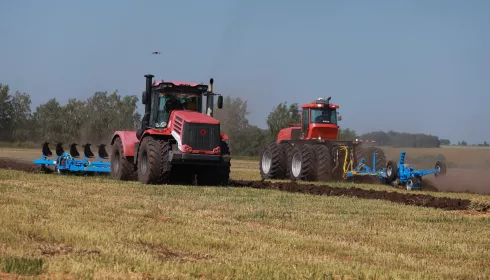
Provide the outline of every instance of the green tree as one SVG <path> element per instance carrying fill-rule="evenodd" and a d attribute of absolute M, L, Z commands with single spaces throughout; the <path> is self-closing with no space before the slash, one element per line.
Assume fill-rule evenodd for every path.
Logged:
<path fill-rule="evenodd" d="M 345 129 L 340 129 L 339 132 L 339 140 L 349 141 L 353 141 L 358 137 L 355 131 L 351 129 L 347 128 Z"/>
<path fill-rule="evenodd" d="M 11 97 L 9 93 L 9 85 L 4 85 L 0 83 L 0 137 L 0 141 L 12 141 L 12 121 L 13 109 Z"/>
<path fill-rule="evenodd" d="M 67 104 L 62 107 L 61 110 L 63 117 L 60 121 L 63 129 L 62 136 L 63 142 L 78 142 L 78 140 L 87 140 L 82 138 L 82 130 L 88 117 L 86 103 L 74 98 L 69 99 Z"/>
<path fill-rule="evenodd" d="M 288 106 L 286 102 L 282 102 L 273 108 L 273 109 L 269 114 L 267 118 L 267 122 L 269 134 L 272 138 L 276 138 L 280 130 L 289 126 L 289 124 L 297 124 L 301 122 L 301 113 L 298 104 L 294 103 Z"/>
<path fill-rule="evenodd" d="M 61 121 L 63 117 L 62 113 L 62 109 L 59 103 L 55 98 L 51 98 L 48 102 L 37 107 L 33 115 L 33 119 L 35 123 L 36 127 L 36 133 L 37 137 L 33 140 L 37 142 L 42 142 L 47 141 L 51 143 L 63 142 L 66 139 L 63 139 L 63 126 Z"/>
<path fill-rule="evenodd" d="M 17 91 L 12 97 L 11 101 L 12 107 L 12 124 L 13 140 L 20 142 L 26 142 L 31 140 L 30 138 L 32 135 L 32 129 L 34 128 L 31 123 L 32 118 L 31 113 L 31 99 L 29 94 L 25 93 L 21 93 Z"/>
<path fill-rule="evenodd" d="M 240 155 L 243 146 L 245 141 L 240 135 L 243 135 L 243 132 L 249 127 L 247 107 L 247 101 L 244 101 L 240 98 L 236 98 L 232 99 L 229 95 L 223 100 L 223 109 L 216 109 L 213 114 L 216 119 L 220 121 L 221 131 L 229 136 L 228 142 L 230 147 L 230 149 L 233 154 Z"/>

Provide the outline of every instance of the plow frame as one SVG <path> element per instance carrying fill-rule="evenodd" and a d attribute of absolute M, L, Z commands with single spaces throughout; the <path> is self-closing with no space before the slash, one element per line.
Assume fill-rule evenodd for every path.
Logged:
<path fill-rule="evenodd" d="M 108 155 L 105 149 L 105 145 L 101 144 L 99 147 L 99 152 L 97 157 L 97 161 L 93 161 L 89 160 L 95 155 L 91 152 L 89 143 L 83 145 L 84 149 L 84 155 L 83 159 L 77 159 L 80 155 L 76 148 L 77 144 L 74 143 L 70 145 L 70 152 L 65 152 L 62 146 L 62 143 L 58 143 L 56 147 L 56 152 L 53 159 L 50 157 L 54 156 L 49 148 L 49 143 L 45 142 L 43 145 L 41 159 L 34 159 L 34 165 L 40 165 L 41 171 L 46 171 L 46 167 L 54 167 L 55 171 L 60 174 L 69 173 L 110 173 L 111 171 L 110 167 L 112 163 L 108 162 L 104 162 L 103 159 L 107 159 Z"/>
<path fill-rule="evenodd" d="M 400 185 L 404 185 L 408 191 L 413 190 L 421 190 L 422 177 L 427 175 L 434 174 L 437 178 L 437 176 L 446 174 L 446 167 L 445 163 L 441 161 L 437 161 L 434 169 L 421 169 L 419 170 L 415 169 L 413 165 L 409 165 L 405 163 L 406 151 L 400 152 L 400 157 L 398 163 L 394 165 L 393 161 L 389 161 L 386 167 L 376 170 L 376 154 L 373 154 L 373 167 L 371 168 L 365 164 L 365 158 L 362 158 L 358 166 L 352 170 L 347 172 L 347 178 L 353 178 L 357 176 L 375 176 L 379 178 L 383 184 L 391 184 L 395 186 Z"/>

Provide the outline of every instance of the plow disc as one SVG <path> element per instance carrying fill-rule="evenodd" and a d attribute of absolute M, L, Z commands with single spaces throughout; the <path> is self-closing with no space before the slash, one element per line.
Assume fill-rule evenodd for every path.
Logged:
<path fill-rule="evenodd" d="M 108 159 L 108 155 L 104 144 L 98 145 L 98 156 L 96 161 L 92 160 L 95 156 L 91 149 L 91 144 L 87 143 L 82 146 L 84 150 L 84 155 L 81 160 L 77 147 L 78 144 L 74 143 L 69 145 L 69 152 L 65 151 L 62 143 L 57 143 L 55 150 L 55 155 L 53 158 L 53 154 L 50 149 L 48 142 L 45 142 L 42 147 L 42 158 L 34 160 L 34 164 L 40 166 L 41 171 L 47 172 L 52 171 L 50 167 L 54 168 L 54 171 L 60 174 L 71 173 L 105 173 L 109 174 L 111 172 L 111 168 L 110 162 L 102 161 Z"/>

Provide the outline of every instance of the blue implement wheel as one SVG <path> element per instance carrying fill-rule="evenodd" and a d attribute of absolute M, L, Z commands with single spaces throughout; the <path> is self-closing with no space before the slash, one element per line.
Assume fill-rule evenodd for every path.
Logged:
<path fill-rule="evenodd" d="M 420 182 L 419 178 L 415 177 L 412 177 L 408 179 L 406 183 L 406 190 L 409 191 L 413 190 L 414 189 L 419 189 L 419 186 Z"/>
<path fill-rule="evenodd" d="M 396 180 L 398 175 L 398 166 L 396 162 L 389 160 L 386 166 L 386 176 L 387 174 L 386 182 L 389 184 Z"/>
<path fill-rule="evenodd" d="M 439 173 L 434 173 L 435 177 L 438 177 L 439 175 L 444 176 L 446 175 L 446 167 L 445 163 L 441 161 L 437 161 L 435 165 L 435 169 L 439 170 Z"/>

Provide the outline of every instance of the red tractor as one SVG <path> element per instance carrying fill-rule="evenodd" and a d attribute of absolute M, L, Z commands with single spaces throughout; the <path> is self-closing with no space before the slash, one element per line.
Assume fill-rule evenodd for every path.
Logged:
<path fill-rule="evenodd" d="M 213 78 L 208 85 L 192 83 L 164 81 L 152 82 L 153 75 L 146 75 L 146 90 L 142 95 L 142 102 L 145 106 L 145 111 L 141 127 L 138 131 L 116 131 L 112 137 L 111 170 L 112 177 L 119 180 L 129 180 L 136 170 L 138 181 L 147 184 L 168 184 L 172 183 L 210 185 L 224 185 L 228 183 L 230 170 L 230 152 L 226 141 L 228 136 L 220 132 L 220 122 L 213 117 L 214 96 L 218 95 L 217 107 L 221 109 L 223 105 L 223 96 L 213 92 Z M 206 96 L 206 113 L 203 112 L 203 96 Z"/>
<path fill-rule="evenodd" d="M 339 141 L 339 129 L 338 122 L 341 118 L 337 111 L 338 105 L 329 103 L 330 97 L 326 99 L 320 98 L 310 103 L 302 105 L 302 113 L 301 124 L 294 124 L 287 128 L 282 129 L 277 136 L 277 141 L 273 143 L 262 153 L 259 166 L 262 179 L 282 179 L 289 178 L 293 180 L 318 181 L 325 181 L 346 179 L 347 172 L 358 165 L 363 157 L 368 161 L 376 152 L 376 167 L 386 166 L 386 159 L 383 151 L 373 146 L 361 146 L 362 141 Z"/>

